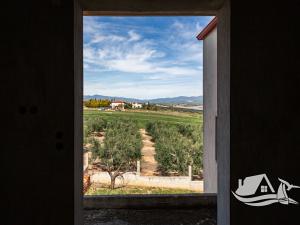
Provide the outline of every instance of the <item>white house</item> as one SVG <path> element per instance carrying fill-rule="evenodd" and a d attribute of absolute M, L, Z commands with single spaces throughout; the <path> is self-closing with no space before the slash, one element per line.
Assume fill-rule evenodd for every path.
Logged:
<path fill-rule="evenodd" d="M 203 107 L 204 127 L 204 141 L 203 162 L 204 192 L 211 193 L 217 193 L 217 166 L 216 143 L 216 129 L 217 107 L 217 17 L 214 17 L 210 23 L 201 31 L 197 37 L 198 40 L 203 41 L 203 91 L 204 103 Z"/>
<path fill-rule="evenodd" d="M 137 108 L 142 108 L 142 104 L 140 103 L 135 103 L 137 102 L 133 103 L 132 104 L 132 108 L 139 109 Z"/>
<path fill-rule="evenodd" d="M 124 111 L 125 102 L 121 101 L 113 101 L 110 105 L 113 111 L 114 110 L 119 110 Z"/>

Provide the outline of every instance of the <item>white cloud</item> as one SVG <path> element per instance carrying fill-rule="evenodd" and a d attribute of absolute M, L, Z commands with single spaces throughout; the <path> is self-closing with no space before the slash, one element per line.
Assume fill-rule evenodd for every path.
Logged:
<path fill-rule="evenodd" d="M 121 23 L 103 23 L 95 20 L 93 16 L 84 19 L 84 31 L 87 38 L 84 44 L 84 70 L 85 74 L 93 73 L 95 76 L 99 76 L 101 72 L 106 71 L 125 76 L 132 74 L 140 75 L 141 79 L 159 83 L 142 83 L 136 82 L 128 83 L 124 82 L 111 85 L 104 85 L 98 80 L 91 82 L 85 82 L 84 93 L 89 95 L 96 94 L 100 94 L 114 96 L 118 95 L 123 96 L 143 98 L 152 97 L 168 97 L 180 95 L 202 95 L 202 81 L 198 78 L 202 76 L 202 49 L 201 42 L 196 41 L 196 37 L 202 28 L 199 23 L 184 23 L 176 20 L 164 33 L 165 36 L 158 39 L 149 38 L 144 32 L 157 35 L 160 31 L 152 27 L 143 27 L 143 30 L 133 26 L 124 28 Z M 192 78 L 196 81 L 189 84 L 186 82 L 170 83 L 175 79 L 183 79 L 181 77 Z M 146 78 L 142 77 L 147 74 Z"/>
<path fill-rule="evenodd" d="M 173 49 L 177 49 L 178 51 L 178 55 L 181 56 L 180 59 L 181 62 L 198 62 L 202 64 L 203 59 L 203 55 L 202 42 L 196 40 L 196 38 L 198 34 L 204 27 L 200 25 L 200 23 L 199 22 L 193 23 L 184 23 L 177 21 L 175 21 L 171 26 L 173 30 L 172 35 L 170 35 L 168 40 L 167 41 Z"/>
<path fill-rule="evenodd" d="M 129 37 L 129 41 L 137 41 L 141 39 L 141 36 L 134 31 L 132 30 L 131 29 L 128 33 Z"/>
<path fill-rule="evenodd" d="M 96 67 L 103 67 L 107 69 L 121 72 L 140 73 L 149 73 L 154 74 L 158 73 L 176 75 L 183 75 L 187 76 L 199 73 L 199 69 L 194 69 L 187 66 L 178 67 L 176 61 L 170 64 L 165 58 L 164 60 L 165 53 L 159 50 L 157 46 L 155 46 L 150 42 L 146 40 L 136 41 L 141 37 L 135 33 L 127 42 L 122 37 L 118 38 L 125 41 L 113 44 L 110 42 L 100 48 L 95 47 L 91 47 L 90 43 L 93 43 L 94 38 L 89 44 L 84 46 L 84 57 L 85 63 L 93 64 Z M 189 50 L 183 53 L 184 61 L 194 58 L 200 62 L 201 62 L 201 53 L 197 47 L 197 49 L 200 53 Z M 97 40 L 105 41 L 106 38 L 102 38 Z M 187 49 L 192 46 L 183 46 Z M 189 54 L 184 54 L 184 53 L 189 52 Z"/>
<path fill-rule="evenodd" d="M 93 34 L 97 33 L 104 28 L 104 24 L 100 23 L 97 22 L 94 17 L 84 17 L 83 24 L 84 22 L 83 26 L 83 30 L 84 34 Z"/>
<path fill-rule="evenodd" d="M 116 35 L 103 35 L 97 34 L 99 35 L 95 35 L 92 40 L 91 40 L 89 44 L 94 44 L 104 42 L 104 41 L 115 42 L 125 41 L 126 40 L 125 37 L 120 36 Z"/>

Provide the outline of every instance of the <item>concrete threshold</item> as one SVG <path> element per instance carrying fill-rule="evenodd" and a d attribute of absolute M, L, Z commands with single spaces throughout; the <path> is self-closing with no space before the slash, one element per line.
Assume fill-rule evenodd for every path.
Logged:
<path fill-rule="evenodd" d="M 141 194 L 137 195 L 133 194 L 127 195 L 94 195 L 84 196 L 84 209 L 162 209 L 171 208 L 182 209 L 208 207 L 216 207 L 217 203 L 217 194 L 200 193 L 198 194 L 172 194 L 168 195 L 164 194 Z"/>

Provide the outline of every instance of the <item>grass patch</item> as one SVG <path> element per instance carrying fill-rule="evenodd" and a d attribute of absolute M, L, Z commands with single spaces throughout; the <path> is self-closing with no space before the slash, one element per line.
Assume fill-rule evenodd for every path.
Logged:
<path fill-rule="evenodd" d="M 90 189 L 84 194 L 87 195 L 110 195 L 139 194 L 181 194 L 194 193 L 198 193 L 195 191 L 180 189 L 161 188 L 155 187 L 141 187 L 131 186 L 127 186 L 125 187 L 117 188 L 112 190 L 106 187 L 90 187 Z"/>

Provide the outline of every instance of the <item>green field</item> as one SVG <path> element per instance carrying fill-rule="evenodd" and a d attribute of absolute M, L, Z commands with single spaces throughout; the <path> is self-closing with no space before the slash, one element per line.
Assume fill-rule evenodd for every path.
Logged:
<path fill-rule="evenodd" d="M 108 121 L 114 120 L 118 118 L 121 119 L 123 118 L 136 120 L 140 128 L 145 128 L 147 122 L 153 122 L 160 121 L 167 122 L 170 124 L 191 124 L 198 125 L 202 124 L 203 119 L 203 115 L 200 111 L 199 113 L 195 112 L 185 112 L 163 111 L 146 111 L 142 110 L 138 111 L 139 110 L 117 111 L 103 111 L 87 109 L 84 109 L 84 120 L 93 117 L 97 117 L 99 116 L 104 119 Z"/>
<path fill-rule="evenodd" d="M 107 187 L 92 187 L 84 194 L 87 195 L 111 195 L 130 194 L 181 194 L 194 193 L 198 193 L 190 190 L 180 189 L 160 188 L 156 187 L 137 187 L 127 186 L 125 187 L 117 188 L 113 190 Z"/>

